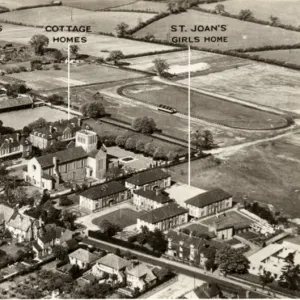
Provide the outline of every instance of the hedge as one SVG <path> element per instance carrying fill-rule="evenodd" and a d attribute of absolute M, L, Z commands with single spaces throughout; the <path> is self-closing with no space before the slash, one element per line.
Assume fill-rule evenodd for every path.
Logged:
<path fill-rule="evenodd" d="M 151 250 L 147 248 L 136 244 L 132 244 L 127 241 L 122 240 L 112 237 L 110 237 L 98 231 L 96 231 L 88 230 L 88 236 L 92 238 L 100 240 L 120 246 L 126 248 L 144 253 L 155 257 L 161 257 L 161 254 Z"/>
<path fill-rule="evenodd" d="M 123 60 L 126 59 L 139 57 L 155 55 L 160 54 L 171 53 L 176 52 L 183 51 L 186 49 L 179 48 L 176 48 L 168 50 L 163 50 L 159 51 L 159 50 L 135 54 L 129 54 L 124 56 Z"/>
<path fill-rule="evenodd" d="M 23 10 L 37 8 L 46 7 L 57 6 L 61 6 L 62 4 L 62 2 L 57 3 L 43 4 L 34 5 L 30 6 L 25 6 L 19 7 L 15 9 L 14 9 L 11 11 Z"/>
<path fill-rule="evenodd" d="M 3 20 L 0 19 L 0 22 L 8 24 L 23 26 L 38 28 L 44 28 L 44 26 L 40 25 L 27 24 L 27 23 L 13 21 Z"/>
<path fill-rule="evenodd" d="M 156 11 L 144 10 L 140 10 L 124 9 L 114 9 L 113 12 L 125 12 L 140 13 L 158 14 L 161 12 Z M 108 8 L 106 9 L 104 10 L 106 11 L 113 11 L 109 8 Z"/>

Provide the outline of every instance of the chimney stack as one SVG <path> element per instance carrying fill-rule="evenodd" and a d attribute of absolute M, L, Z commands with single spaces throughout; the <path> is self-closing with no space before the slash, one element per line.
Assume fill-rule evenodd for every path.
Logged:
<path fill-rule="evenodd" d="M 53 158 L 54 169 L 57 169 L 58 165 L 57 157 L 56 156 L 54 157 Z"/>
<path fill-rule="evenodd" d="M 160 193 L 160 189 L 158 187 L 156 190 L 156 195 L 157 197 Z"/>
<path fill-rule="evenodd" d="M 17 141 L 19 142 L 20 140 L 20 135 L 21 134 L 17 133 L 16 136 Z"/>
<path fill-rule="evenodd" d="M 246 292 L 246 298 L 249 298 L 250 292 L 248 289 Z"/>
<path fill-rule="evenodd" d="M 51 125 L 49 127 L 49 132 L 52 133 L 53 129 Z"/>
<path fill-rule="evenodd" d="M 80 118 L 78 118 L 78 126 L 81 127 L 82 125 L 82 119 Z"/>

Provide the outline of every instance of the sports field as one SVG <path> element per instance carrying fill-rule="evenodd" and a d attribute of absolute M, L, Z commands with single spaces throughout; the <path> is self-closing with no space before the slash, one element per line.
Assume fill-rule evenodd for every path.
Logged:
<path fill-rule="evenodd" d="M 88 42 L 84 44 L 79 44 L 79 53 L 86 54 L 97 57 L 107 57 L 110 51 L 121 50 L 124 55 L 135 54 L 141 54 L 146 52 L 172 50 L 174 47 L 156 44 L 152 44 L 108 36 L 91 34 L 87 36 Z M 61 36 L 68 37 L 75 36 L 71 33 L 65 32 L 61 35 L 54 33 L 46 33 L 43 29 L 30 27 L 12 25 L 10 24 L 3 24 L 3 31 L 1 32 L 0 39 L 4 41 L 13 42 L 24 44 L 28 44 L 32 36 L 38 34 L 44 34 L 50 39 L 49 47 L 67 50 L 67 43 L 53 43 L 53 37 L 57 37 Z M 76 34 L 76 36 L 83 36 L 83 34 Z"/>
<path fill-rule="evenodd" d="M 254 47 L 260 47 L 268 45 L 296 44 L 300 42 L 300 32 L 289 31 L 279 28 L 268 26 L 264 26 L 254 23 L 246 22 L 235 19 L 197 11 L 189 10 L 188 12 L 179 14 L 173 14 L 149 25 L 139 31 L 135 35 L 138 37 L 143 37 L 149 32 L 159 39 L 172 41 L 174 38 L 177 42 L 179 37 L 191 37 L 190 45 L 206 48 L 219 49 L 225 50 L 228 49 L 236 49 Z M 194 28 L 194 25 L 204 24 L 208 26 L 222 24 L 227 25 L 227 30 L 224 32 L 191 32 L 190 30 Z M 204 42 L 204 37 L 211 37 L 214 36 L 219 36 L 228 37 L 228 42 Z M 187 32 L 179 32 L 171 32 L 171 25 L 181 25 L 185 23 Z M 193 42 L 193 38 L 197 36 L 201 38 L 200 42 Z"/>
<path fill-rule="evenodd" d="M 15 9 L 21 7 L 27 6 L 31 6 L 45 4 L 50 4 L 54 1 L 48 0 L 0 0 L 0 5 L 9 9 Z"/>
<path fill-rule="evenodd" d="M 10 21 L 29 24 L 32 25 L 40 25 L 44 26 L 49 25 L 64 25 L 91 26 L 92 32 L 96 32 L 115 33 L 116 25 L 122 21 L 129 25 L 129 28 L 136 26 L 140 21 L 143 22 L 151 18 L 154 15 L 147 13 L 136 13 L 134 14 L 126 12 L 113 12 L 92 11 L 62 6 L 55 6 L 51 7 L 44 7 L 27 10 L 21 10 L 4 13 L 0 15 L 0 21 Z M 78 33 L 72 34 L 76 36 Z"/>
<path fill-rule="evenodd" d="M 224 125 L 235 128 L 252 129 L 271 129 L 287 125 L 286 124 L 286 119 L 280 116 L 268 112 L 257 110 L 253 108 L 244 106 L 233 102 L 227 101 L 192 91 L 191 94 L 191 110 L 193 116 Z M 143 101 L 149 102 L 155 104 L 164 104 L 175 108 L 180 112 L 187 113 L 187 91 L 186 89 L 159 84 L 149 84 L 141 85 L 137 84 L 135 85 L 129 85 L 120 90 L 120 93 L 126 96 Z"/>
<path fill-rule="evenodd" d="M 101 65 L 89 64 L 85 64 L 81 65 L 70 65 L 70 85 L 74 86 L 97 83 L 101 83 L 113 81 L 118 81 L 124 79 L 133 78 L 131 79 L 143 77 L 143 74 L 119 69 Z M 67 87 L 68 80 L 68 76 L 67 67 L 65 64 L 60 64 L 61 70 L 54 70 L 51 66 L 49 70 L 38 70 L 30 72 L 15 73 L 9 76 L 11 77 L 24 80 L 30 88 L 37 90 L 50 90 L 62 87 Z"/>
<path fill-rule="evenodd" d="M 261 63 L 254 63 L 254 64 L 220 72 L 191 78 L 191 84 L 193 88 L 198 88 L 219 94 L 244 100 L 261 105 L 272 107 L 283 110 L 300 113 L 300 101 L 299 103 L 300 91 L 299 87 L 300 73 L 298 71 Z M 187 78 L 178 82 L 187 84 Z"/>
<path fill-rule="evenodd" d="M 191 53 L 191 72 L 193 73 L 197 72 L 200 75 L 205 75 L 209 73 L 214 72 L 235 68 L 253 63 L 252 61 L 235 57 L 216 54 L 207 52 L 192 50 Z M 128 67 L 134 69 L 145 71 L 154 71 L 154 67 L 153 60 L 159 58 L 167 61 L 170 67 L 168 71 L 169 73 L 174 74 L 186 73 L 188 70 L 188 51 L 180 51 L 139 57 L 127 59 L 125 61 L 130 64 Z"/>
<path fill-rule="evenodd" d="M 132 3 L 121 6 L 114 8 L 110 9 L 113 10 L 123 10 L 140 11 L 138 10 L 153 12 L 162 12 L 166 11 L 167 5 L 167 3 L 165 2 L 144 1 L 142 1 L 144 0 L 140 1 L 136 1 Z"/>
<path fill-rule="evenodd" d="M 137 1 L 135 0 L 100 0 L 102 1 L 96 0 L 63 0 L 63 5 L 66 6 L 78 8 L 88 10 L 100 10 L 109 8 L 122 6 Z"/>
<path fill-rule="evenodd" d="M 222 4 L 224 5 L 226 11 L 230 13 L 237 14 L 242 10 L 249 9 L 251 10 L 255 18 L 261 20 L 270 21 L 270 17 L 271 15 L 279 18 L 280 23 L 289 25 L 298 26 L 300 25 L 300 18 L 299 20 L 300 12 L 300 2 L 297 0 L 253 0 L 249 1 L 245 0 L 228 0 Z M 213 3 L 211 4 L 205 4 L 199 6 L 201 7 L 210 9 L 214 9 L 217 3 Z"/>

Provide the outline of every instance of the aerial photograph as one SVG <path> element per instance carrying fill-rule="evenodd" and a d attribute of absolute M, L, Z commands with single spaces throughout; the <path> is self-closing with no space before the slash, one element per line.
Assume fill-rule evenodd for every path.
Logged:
<path fill-rule="evenodd" d="M 300 0 L 0 0 L 0 299 L 250 299 L 300 299 Z"/>

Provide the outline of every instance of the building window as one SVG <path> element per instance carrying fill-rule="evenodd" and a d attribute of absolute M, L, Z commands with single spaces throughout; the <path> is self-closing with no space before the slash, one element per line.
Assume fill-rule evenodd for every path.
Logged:
<path fill-rule="evenodd" d="M 36 171 L 36 166 L 34 165 L 32 165 L 34 171 L 35 169 Z"/>

